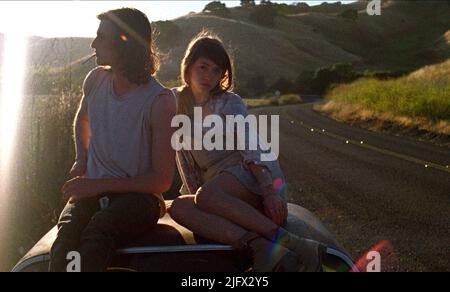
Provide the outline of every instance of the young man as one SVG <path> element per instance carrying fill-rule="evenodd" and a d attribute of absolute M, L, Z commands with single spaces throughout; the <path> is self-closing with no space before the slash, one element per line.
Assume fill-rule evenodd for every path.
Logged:
<path fill-rule="evenodd" d="M 170 91 L 163 87 L 153 76 L 157 69 L 157 61 L 152 43 L 152 30 L 148 19 L 143 13 L 135 9 L 123 8 L 99 14 L 100 25 L 96 37 L 91 46 L 95 50 L 98 67 L 91 71 L 85 79 L 83 87 L 83 97 L 75 120 L 76 160 L 70 173 L 72 179 L 65 183 L 62 190 L 65 199 L 69 200 L 58 221 L 58 235 L 51 251 L 50 271 L 66 271 L 68 262 L 67 256 L 70 251 L 78 251 L 81 257 L 81 271 L 105 271 L 111 261 L 117 247 L 132 238 L 151 231 L 165 211 L 164 201 L 161 194 L 169 189 L 172 183 L 174 167 L 174 152 L 170 143 L 173 130 L 170 125 L 176 110 L 175 99 Z"/>

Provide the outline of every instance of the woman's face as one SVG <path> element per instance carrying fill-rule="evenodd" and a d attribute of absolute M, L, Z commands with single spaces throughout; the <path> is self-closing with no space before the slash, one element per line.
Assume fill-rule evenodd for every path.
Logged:
<path fill-rule="evenodd" d="M 223 73 L 222 69 L 209 59 L 203 57 L 199 57 L 190 68 L 190 85 L 192 89 L 193 94 L 197 96 L 198 95 L 200 96 L 209 95 L 212 90 L 217 86 L 222 78 Z"/>

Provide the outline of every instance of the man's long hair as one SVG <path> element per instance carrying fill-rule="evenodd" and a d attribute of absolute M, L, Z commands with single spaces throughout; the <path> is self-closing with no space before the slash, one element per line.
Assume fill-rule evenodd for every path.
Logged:
<path fill-rule="evenodd" d="M 119 58 L 118 68 L 112 68 L 118 70 L 125 75 L 130 82 L 140 85 L 147 83 L 150 79 L 157 71 L 159 67 L 159 62 L 156 48 L 153 46 L 151 25 L 146 15 L 137 9 L 131 8 L 121 8 L 108 11 L 97 16 L 100 21 L 106 20 L 112 22 L 115 28 L 113 35 L 112 44 L 117 50 Z"/>

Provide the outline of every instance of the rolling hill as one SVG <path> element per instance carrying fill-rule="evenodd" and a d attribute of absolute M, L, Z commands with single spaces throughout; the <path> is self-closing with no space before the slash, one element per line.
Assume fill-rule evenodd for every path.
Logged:
<path fill-rule="evenodd" d="M 161 33 L 156 42 L 162 53 L 163 60 L 159 76 L 162 81 L 177 80 L 179 73 L 179 66 L 184 51 L 190 39 L 203 29 L 207 29 L 220 36 L 234 56 L 235 62 L 237 87 L 251 93 L 248 87 L 249 80 L 260 77 L 268 87 L 281 77 L 292 81 L 303 71 L 314 71 L 320 67 L 342 62 L 353 63 L 358 70 L 370 69 L 377 70 L 396 70 L 413 71 L 425 65 L 436 63 L 450 57 L 450 14 L 449 3 L 445 1 L 383 1 L 382 16 L 369 16 L 366 12 L 366 2 L 360 1 L 350 4 L 328 4 L 310 8 L 301 13 L 284 13 L 276 17 L 274 25 L 269 27 L 260 25 L 251 20 L 252 8 L 232 7 L 227 17 L 216 16 L 211 13 L 193 13 L 170 21 L 153 23 L 154 28 Z M 34 38 L 30 42 L 30 56 L 29 61 L 31 68 L 59 76 L 69 68 L 73 69 L 70 77 L 76 82 L 80 82 L 84 75 L 95 65 L 93 60 L 83 65 L 76 61 L 92 53 L 89 47 L 91 40 L 86 38 L 68 38 L 56 39 Z M 348 19 L 341 16 L 342 12 L 351 9 L 358 11 L 356 19 Z"/>
<path fill-rule="evenodd" d="M 369 16 L 366 12 L 366 4 L 361 2 L 341 6 L 358 10 L 358 19 L 354 22 L 339 16 L 337 12 L 333 13 L 311 12 L 277 17 L 274 27 L 269 28 L 256 25 L 248 19 L 251 11 L 241 8 L 232 9 L 228 19 L 205 14 L 193 14 L 175 19 L 174 23 L 183 31 L 181 46 L 173 47 L 168 53 L 168 57 L 160 73 L 161 79 L 172 79 L 177 76 L 184 47 L 191 37 L 204 27 L 220 35 L 227 45 L 233 49 L 236 62 L 237 77 L 241 85 L 257 74 L 263 74 L 269 85 L 282 76 L 293 81 L 301 71 L 313 71 L 319 67 L 341 62 L 353 63 L 358 69 L 385 69 L 411 71 L 428 64 L 438 62 L 450 57 L 450 46 L 445 35 L 450 27 L 450 10 L 447 3 L 442 1 L 424 1 L 420 2 L 388 1 L 383 6 L 381 16 Z"/>

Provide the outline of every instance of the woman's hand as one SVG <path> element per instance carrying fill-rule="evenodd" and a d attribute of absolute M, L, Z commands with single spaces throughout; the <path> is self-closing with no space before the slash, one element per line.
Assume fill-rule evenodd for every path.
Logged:
<path fill-rule="evenodd" d="M 265 214 L 276 224 L 279 226 L 283 226 L 286 223 L 288 214 L 287 203 L 280 197 L 276 194 L 272 187 L 268 187 L 263 190 L 263 194 L 264 202 L 263 200 Z"/>

